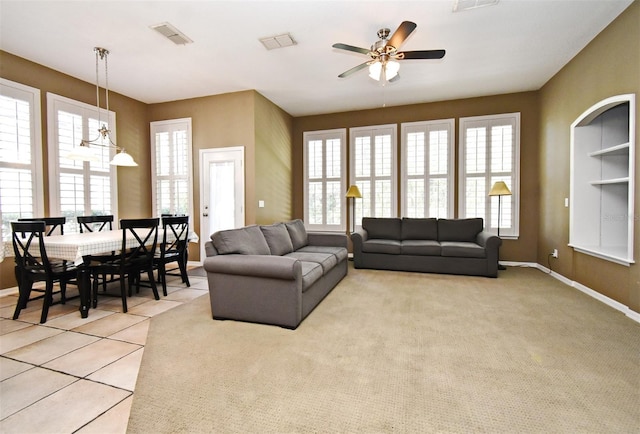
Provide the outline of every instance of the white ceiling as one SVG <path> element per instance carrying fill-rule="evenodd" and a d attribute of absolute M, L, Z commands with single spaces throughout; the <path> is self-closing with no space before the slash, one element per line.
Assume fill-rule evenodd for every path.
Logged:
<path fill-rule="evenodd" d="M 501 0 L 497 5 L 452 13 L 454 0 L 388 1 L 325 1 L 309 0 L 287 1 L 181 1 L 60 1 L 0 0 L 0 49 L 89 82 L 95 83 L 94 45 L 107 48 L 111 53 L 108 59 L 110 89 L 146 103 L 154 103 L 252 89 L 256 90 L 293 116 L 327 113 L 534 90 L 543 85 L 630 4 L 631 0 Z M 366 69 L 340 80 L 338 74 L 367 60 L 365 56 L 331 48 L 337 42 L 368 48 L 377 40 L 376 32 L 380 27 L 396 28 L 404 20 L 416 22 L 417 28 L 400 50 L 447 49 L 443 60 L 406 60 L 401 62 L 401 80 L 383 87 L 368 77 Z M 188 45 L 176 45 L 148 27 L 168 21 L 195 42 Z M 267 52 L 258 38 L 290 32 L 298 45 Z"/>

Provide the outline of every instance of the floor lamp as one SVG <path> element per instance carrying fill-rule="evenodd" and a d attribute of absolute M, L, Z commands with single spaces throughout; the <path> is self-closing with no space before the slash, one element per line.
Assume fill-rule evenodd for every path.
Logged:
<path fill-rule="evenodd" d="M 509 196 L 513 194 L 511 192 L 504 181 L 498 181 L 493 184 L 488 196 L 498 196 L 498 215 L 497 236 L 500 237 L 501 213 L 501 196 Z M 501 270 L 507 269 L 498 262 L 498 269 Z"/>
<path fill-rule="evenodd" d="M 351 185 L 348 190 L 346 194 L 347 201 L 350 197 L 352 200 L 352 206 L 351 210 L 352 222 L 352 228 L 350 232 L 350 233 L 354 231 L 355 231 L 355 199 L 358 198 L 362 198 L 361 192 L 357 186 L 358 185 Z"/>

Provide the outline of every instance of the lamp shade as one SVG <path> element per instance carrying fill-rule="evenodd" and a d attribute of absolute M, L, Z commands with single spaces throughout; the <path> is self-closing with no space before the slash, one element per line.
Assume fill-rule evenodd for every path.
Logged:
<path fill-rule="evenodd" d="M 133 159 L 130 155 L 123 150 L 122 150 L 115 155 L 110 163 L 111 165 L 120 166 L 130 166 L 128 167 L 139 166 Z"/>
<path fill-rule="evenodd" d="M 495 182 L 491 189 L 489 193 L 489 196 L 493 196 L 512 195 L 511 191 L 509 189 L 505 183 L 506 182 L 500 181 L 496 181 L 498 182 Z"/>
<path fill-rule="evenodd" d="M 349 198 L 362 198 L 361 192 L 360 192 L 359 188 L 355 185 L 351 185 L 348 190 L 346 194 L 346 197 Z"/>
<path fill-rule="evenodd" d="M 380 62 L 373 62 L 369 67 L 369 76 L 373 79 L 377 81 L 379 81 L 381 77 L 382 67 L 382 63 Z"/>

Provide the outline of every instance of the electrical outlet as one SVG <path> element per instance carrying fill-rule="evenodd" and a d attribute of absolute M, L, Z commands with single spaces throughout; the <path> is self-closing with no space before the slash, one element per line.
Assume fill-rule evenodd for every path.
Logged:
<path fill-rule="evenodd" d="M 558 251 L 557 249 L 553 249 L 552 256 L 552 257 L 557 258 L 558 258 Z"/>

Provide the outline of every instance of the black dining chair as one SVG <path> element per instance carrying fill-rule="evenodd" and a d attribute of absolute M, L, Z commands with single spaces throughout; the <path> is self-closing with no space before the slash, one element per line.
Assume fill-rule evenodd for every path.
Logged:
<path fill-rule="evenodd" d="M 66 217 L 44 217 L 40 218 L 19 218 L 18 221 L 44 221 L 46 228 L 45 232 L 47 236 L 53 235 L 57 230 L 59 235 L 64 235 L 64 226 L 66 223 Z"/>
<path fill-rule="evenodd" d="M 92 290 L 93 308 L 97 307 L 98 283 L 97 274 L 113 274 L 119 276 L 120 288 L 120 296 L 122 300 L 123 312 L 127 313 L 127 294 L 131 296 L 131 287 L 135 283 L 139 290 L 139 275 L 146 271 L 155 299 L 159 301 L 159 296 L 153 275 L 154 267 L 154 258 L 157 246 L 159 218 L 149 219 L 123 219 L 119 221 L 122 233 L 122 243 L 120 252 L 115 256 L 114 260 L 105 262 L 90 262 L 91 271 L 94 276 Z M 129 238 L 136 240 L 133 246 L 127 246 Z"/>
<path fill-rule="evenodd" d="M 77 268 L 66 261 L 50 261 L 47 254 L 45 245 L 46 221 L 18 221 L 11 222 L 12 232 L 12 240 L 16 265 L 15 269 L 19 292 L 19 299 L 12 319 L 18 319 L 22 309 L 26 308 L 28 302 L 38 299 L 43 299 L 43 304 L 40 323 L 45 323 L 48 315 L 49 307 L 54 304 L 65 303 L 66 299 L 66 283 L 77 283 Z M 59 282 L 60 290 L 54 293 L 60 293 L 60 302 L 53 303 L 54 282 Z M 33 288 L 34 282 L 45 282 L 45 290 Z M 35 240 L 39 245 L 37 253 L 32 251 L 32 244 Z M 31 291 L 41 292 L 41 295 L 31 298 Z"/>
<path fill-rule="evenodd" d="M 105 230 L 113 230 L 114 215 L 91 215 L 89 216 L 78 216 L 76 217 L 80 232 L 80 233 L 95 232 L 99 232 Z M 91 263 L 91 261 L 102 262 L 114 261 L 116 253 L 115 251 L 109 254 L 103 255 L 92 255 L 88 258 Z M 108 278 L 106 273 L 100 276 L 95 277 L 101 280 L 103 291 L 106 291 L 108 283 L 116 281 L 112 273 Z"/>
<path fill-rule="evenodd" d="M 189 224 L 189 216 L 162 216 L 163 238 L 158 251 L 153 262 L 158 270 L 158 279 L 162 286 L 164 296 L 167 296 L 166 281 L 166 276 L 180 276 L 183 282 L 189 287 L 190 285 L 187 272 Z M 167 270 L 166 265 L 175 262 L 178 267 Z"/>

